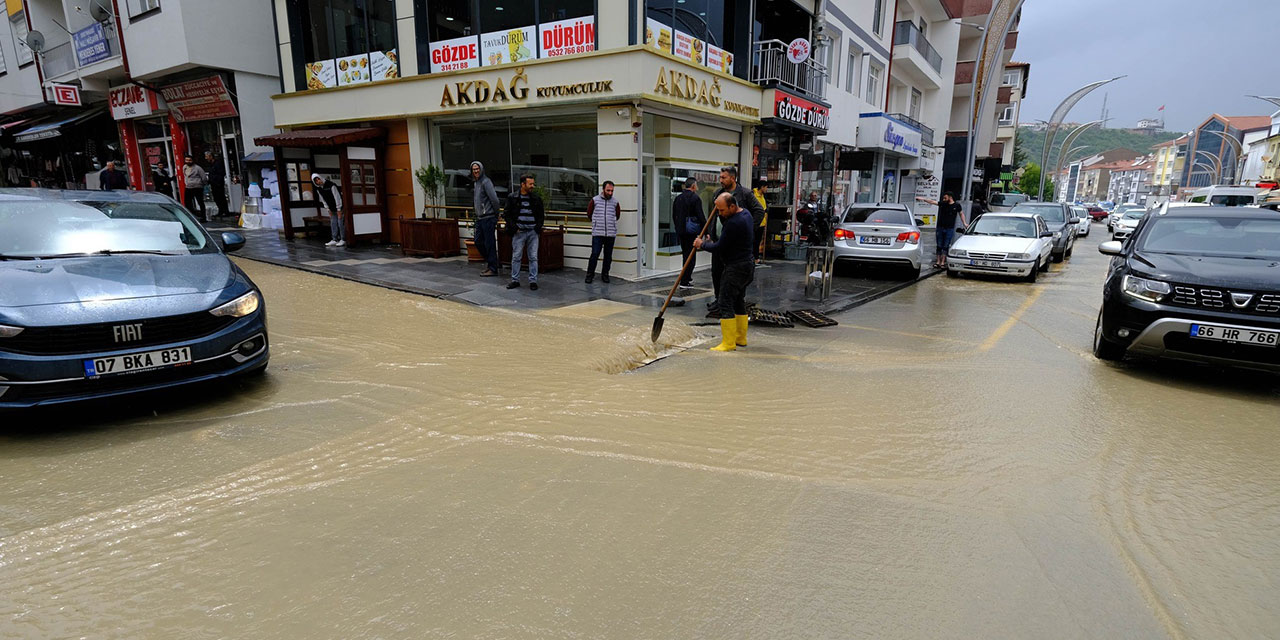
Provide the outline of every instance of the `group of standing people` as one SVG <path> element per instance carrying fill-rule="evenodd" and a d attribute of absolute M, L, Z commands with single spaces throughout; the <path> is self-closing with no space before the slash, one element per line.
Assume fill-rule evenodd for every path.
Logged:
<path fill-rule="evenodd" d="M 204 190 L 208 187 L 217 208 L 215 217 L 231 216 L 227 196 L 227 173 L 223 162 L 211 152 L 205 152 L 204 157 L 208 170 L 196 163 L 192 155 L 185 155 L 182 169 L 183 177 L 183 204 L 191 212 L 207 223 L 211 219 L 205 205 Z M 105 191 L 130 189 L 127 174 L 117 168 L 116 161 L 107 161 L 103 170 L 99 172 L 99 189 Z M 175 180 L 163 166 L 152 166 L 152 181 L 156 192 L 175 198 Z"/>

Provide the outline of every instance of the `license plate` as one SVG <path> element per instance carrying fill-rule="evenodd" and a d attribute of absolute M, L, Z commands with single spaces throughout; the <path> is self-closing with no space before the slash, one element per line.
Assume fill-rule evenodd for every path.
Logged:
<path fill-rule="evenodd" d="M 99 376 L 134 372 L 152 369 L 189 364 L 192 360 L 189 346 L 155 351 L 91 359 L 85 359 L 83 363 L 86 377 L 94 378 Z"/>
<path fill-rule="evenodd" d="M 1215 325 L 1193 324 L 1190 330 L 1190 336 L 1194 338 L 1273 347 L 1280 345 L 1280 332 L 1255 330 L 1251 329 L 1228 327 Z"/>
<path fill-rule="evenodd" d="M 887 237 L 881 237 L 859 236 L 859 243 L 865 245 L 891 245 L 891 240 Z"/>
<path fill-rule="evenodd" d="M 970 260 L 970 265 L 973 266 L 985 267 L 994 268 L 999 268 L 1003 266 L 1001 262 L 995 261 Z"/>

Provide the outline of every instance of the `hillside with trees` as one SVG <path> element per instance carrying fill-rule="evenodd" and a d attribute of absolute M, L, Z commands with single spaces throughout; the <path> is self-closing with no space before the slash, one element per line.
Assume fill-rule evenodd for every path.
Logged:
<path fill-rule="evenodd" d="M 1130 149 L 1142 154 L 1150 153 L 1157 144 L 1179 137 L 1183 133 L 1175 132 L 1141 132 L 1123 129 L 1104 129 L 1092 128 L 1082 134 L 1072 146 L 1084 146 L 1085 150 L 1078 152 L 1077 157 L 1086 157 L 1091 154 L 1118 148 Z M 1023 126 L 1018 128 L 1015 164 L 1019 167 L 1025 167 L 1028 162 L 1040 163 L 1046 132 Z M 1074 127 L 1063 127 L 1057 134 L 1050 157 L 1049 168 L 1055 166 L 1060 145 Z"/>

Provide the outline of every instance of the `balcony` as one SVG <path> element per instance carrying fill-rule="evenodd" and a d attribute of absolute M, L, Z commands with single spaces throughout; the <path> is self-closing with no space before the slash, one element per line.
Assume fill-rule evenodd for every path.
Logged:
<path fill-rule="evenodd" d="M 919 129 L 922 135 L 923 145 L 928 147 L 932 147 L 934 143 L 934 130 L 926 125 L 911 117 L 900 113 L 893 113 L 888 116 L 915 127 Z"/>
<path fill-rule="evenodd" d="M 976 71 L 976 61 L 968 61 L 966 62 L 957 62 L 955 71 L 954 84 L 961 85 L 972 84 Z"/>
<path fill-rule="evenodd" d="M 77 70 L 77 66 L 73 44 L 69 41 L 61 44 L 44 49 L 39 55 L 41 69 L 46 79 L 57 80 L 67 75 L 72 74 Z"/>
<path fill-rule="evenodd" d="M 908 21 L 901 21 L 895 25 L 893 57 L 895 75 L 902 74 L 911 80 L 914 85 L 924 89 L 940 89 L 942 85 L 941 69 L 942 65 L 942 57 L 926 38 L 915 23 Z"/>
<path fill-rule="evenodd" d="M 997 105 L 1007 105 L 1011 104 L 1014 87 L 1008 86 L 1002 86 L 998 88 L 997 95 Z"/>
<path fill-rule="evenodd" d="M 785 87 L 809 96 L 824 99 L 826 94 L 827 68 L 812 55 L 803 62 L 796 64 L 789 61 L 786 54 L 787 44 L 777 40 L 756 42 L 753 56 L 752 81 L 763 86 L 778 86 Z"/>

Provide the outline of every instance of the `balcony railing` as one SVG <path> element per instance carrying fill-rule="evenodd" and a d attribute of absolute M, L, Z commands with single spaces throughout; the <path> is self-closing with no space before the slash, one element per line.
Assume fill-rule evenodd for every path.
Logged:
<path fill-rule="evenodd" d="M 925 146 L 932 146 L 934 142 L 934 132 L 931 128 L 917 120 L 907 115 L 899 113 L 891 113 L 889 116 L 917 128 L 921 131 L 923 142 Z"/>
<path fill-rule="evenodd" d="M 826 66 L 811 56 L 798 65 L 787 60 L 787 44 L 777 40 L 758 41 L 754 47 L 752 81 L 761 84 L 777 84 L 819 98 L 825 98 L 828 72 Z"/>
<path fill-rule="evenodd" d="M 926 61 L 936 72 L 940 73 L 942 64 L 942 57 L 925 37 L 916 24 L 910 21 L 901 21 L 896 23 L 894 45 L 908 45 L 916 49 Z"/>
<path fill-rule="evenodd" d="M 75 57 L 75 51 L 72 43 L 69 41 L 62 44 L 43 50 L 40 54 L 41 67 L 46 78 L 56 78 L 77 70 L 77 63 Z"/>

